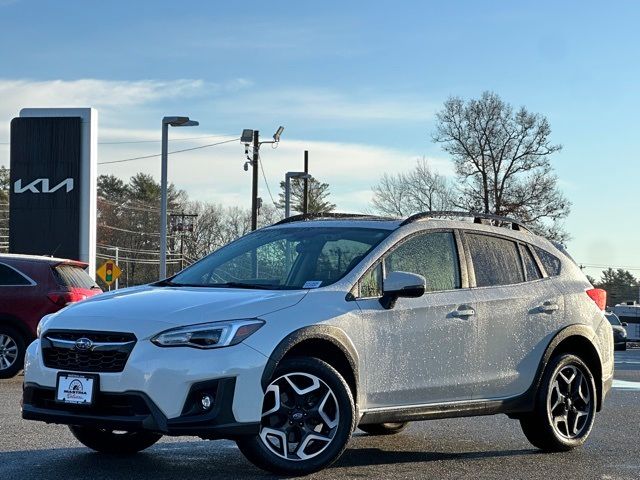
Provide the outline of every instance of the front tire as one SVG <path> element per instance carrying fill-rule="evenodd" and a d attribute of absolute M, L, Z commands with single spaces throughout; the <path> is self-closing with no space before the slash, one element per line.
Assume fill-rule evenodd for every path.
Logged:
<path fill-rule="evenodd" d="M 358 428 L 366 433 L 370 435 L 378 436 L 383 435 L 391 435 L 399 433 L 403 431 L 407 426 L 409 422 L 386 422 L 388 423 L 373 424 L 359 425 Z"/>
<path fill-rule="evenodd" d="M 11 327 L 7 326 L 0 326 L 0 379 L 5 379 L 14 377 L 23 367 L 26 347 L 26 340 L 18 331 Z"/>
<path fill-rule="evenodd" d="M 550 452 L 567 451 L 582 445 L 587 440 L 594 423 L 597 402 L 594 377 L 586 364 L 577 356 L 570 354 L 564 354 L 553 358 L 546 369 L 538 392 L 534 411 L 520 419 L 521 426 L 526 437 L 536 447 Z"/>
<path fill-rule="evenodd" d="M 144 431 L 138 432 L 117 432 L 109 430 L 92 427 L 78 426 L 69 426 L 69 429 L 77 440 L 87 447 L 98 452 L 112 454 L 119 454 L 123 455 L 136 453 L 153 446 L 163 435 Z"/>
<path fill-rule="evenodd" d="M 353 397 L 350 388 L 340 374 L 326 362 L 316 358 L 293 357 L 284 360 L 277 368 L 264 394 L 260 432 L 257 436 L 237 440 L 238 447 L 248 460 L 260 468 L 282 475 L 306 475 L 326 467 L 335 461 L 343 452 L 355 427 L 355 410 Z"/>

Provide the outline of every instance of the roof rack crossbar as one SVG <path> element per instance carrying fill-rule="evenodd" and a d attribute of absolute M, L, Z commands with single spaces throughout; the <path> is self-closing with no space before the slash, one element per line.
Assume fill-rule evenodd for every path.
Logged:
<path fill-rule="evenodd" d="M 327 219 L 345 219 L 349 218 L 367 220 L 390 220 L 391 218 L 377 216 L 373 215 L 345 213 L 329 212 L 322 212 L 320 213 L 311 213 L 294 215 L 276 222 L 274 225 L 280 225 L 294 222 Z"/>
<path fill-rule="evenodd" d="M 510 223 L 513 230 L 530 232 L 529 228 L 526 227 L 522 221 L 509 217 L 487 213 L 458 211 L 432 211 L 428 212 L 423 212 L 412 215 L 405 219 L 399 226 L 402 226 L 426 219 L 442 217 L 466 217 L 473 218 L 475 223 L 480 223 L 484 219 L 491 220 L 503 223 Z"/>

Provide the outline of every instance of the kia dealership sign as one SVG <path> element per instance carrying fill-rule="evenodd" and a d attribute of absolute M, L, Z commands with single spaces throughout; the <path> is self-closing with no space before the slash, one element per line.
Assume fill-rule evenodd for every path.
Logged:
<path fill-rule="evenodd" d="M 97 112 L 89 108 L 77 109 L 23 109 L 18 117 L 11 121 L 10 180 L 10 227 L 9 252 L 16 253 L 51 255 L 89 262 L 90 273 L 93 277 L 95 269 L 97 153 Z"/>

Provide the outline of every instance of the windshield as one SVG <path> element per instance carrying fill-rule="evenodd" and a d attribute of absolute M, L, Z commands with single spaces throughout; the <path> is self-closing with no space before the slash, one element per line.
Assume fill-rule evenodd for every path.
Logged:
<path fill-rule="evenodd" d="M 612 325 L 621 325 L 621 323 L 619 319 L 615 314 L 612 313 L 610 314 L 605 315 L 606 317 Z"/>
<path fill-rule="evenodd" d="M 211 254 L 164 283 L 168 285 L 185 286 L 284 289 L 316 288 L 332 284 L 342 278 L 392 231 L 381 229 L 344 227 L 289 227 L 259 230 L 243 237 Z"/>

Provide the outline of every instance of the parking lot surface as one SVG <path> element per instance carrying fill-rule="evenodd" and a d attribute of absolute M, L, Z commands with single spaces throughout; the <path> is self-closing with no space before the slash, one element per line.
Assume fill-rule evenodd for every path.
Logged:
<path fill-rule="evenodd" d="M 416 422 L 401 434 L 385 437 L 371 437 L 357 431 L 343 457 L 331 467 L 307 478 L 353 478 L 532 479 L 639 479 L 640 472 L 640 348 L 616 353 L 616 372 L 614 386 L 603 411 L 598 414 L 593 432 L 585 447 L 568 453 L 556 454 L 541 453 L 529 444 L 520 430 L 519 424 L 503 415 L 496 416 Z M 0 479 L 85 479 L 92 480 L 116 478 L 140 479 L 273 478 L 246 461 L 231 441 L 202 441 L 191 438 L 166 438 L 145 452 L 129 457 L 120 457 L 97 454 L 81 446 L 64 426 L 23 421 L 20 417 L 21 376 L 10 380 L 0 380 Z"/>

